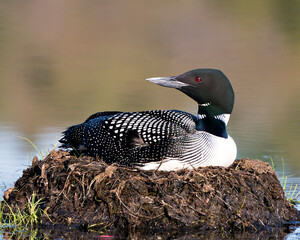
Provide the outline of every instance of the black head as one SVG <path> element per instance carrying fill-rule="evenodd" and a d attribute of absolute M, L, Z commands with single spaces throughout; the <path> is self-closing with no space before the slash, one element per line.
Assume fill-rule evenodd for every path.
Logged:
<path fill-rule="evenodd" d="M 152 82 L 162 86 L 175 88 L 181 91 L 196 101 L 199 105 L 204 107 L 209 106 L 210 111 L 214 111 L 210 114 L 217 115 L 225 113 L 231 114 L 234 103 L 234 93 L 231 85 L 227 77 L 220 70 L 212 69 L 196 69 L 174 77 L 164 77 L 152 78 L 146 79 Z"/>

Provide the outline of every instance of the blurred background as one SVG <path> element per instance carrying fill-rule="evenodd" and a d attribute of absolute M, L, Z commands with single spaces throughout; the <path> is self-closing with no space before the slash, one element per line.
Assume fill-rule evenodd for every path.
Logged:
<path fill-rule="evenodd" d="M 4 190 L 13 184 L 30 162 L 37 151 L 27 142 L 16 136 L 26 137 L 34 142 L 42 152 L 53 149 L 65 128 L 83 121 L 92 113 L 109 110 L 134 111 L 157 109 L 179 109 L 196 114 L 197 104 L 178 91 L 157 86 L 146 81 L 145 78 L 149 77 L 177 75 L 196 68 L 216 68 L 222 70 L 231 81 L 236 95 L 235 107 L 229 123 L 229 133 L 236 141 L 238 148 L 238 158 L 257 158 L 269 162 L 273 160 L 280 176 L 283 161 L 287 172 L 296 182 L 300 183 L 300 16 L 300 1 L 284 0 L 247 1 L 231 0 L 144 1 L 70 0 L 18 1 L 0 1 L 0 184 Z"/>

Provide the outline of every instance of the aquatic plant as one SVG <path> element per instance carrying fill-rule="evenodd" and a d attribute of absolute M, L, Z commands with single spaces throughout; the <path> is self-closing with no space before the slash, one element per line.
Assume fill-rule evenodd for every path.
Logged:
<path fill-rule="evenodd" d="M 293 184 L 291 184 L 291 185 L 288 192 L 286 191 L 287 194 L 286 197 L 291 204 L 295 205 L 300 203 L 300 200 L 297 200 L 297 199 L 300 195 L 300 189 L 299 191 L 298 186 L 297 184 L 293 186 Z"/>
<path fill-rule="evenodd" d="M 29 139 L 25 137 L 19 136 L 15 136 L 18 138 L 26 141 L 31 144 L 36 151 L 39 158 L 42 159 L 43 159 L 49 154 L 51 150 L 47 149 L 43 151 L 44 150 L 41 150 Z M 52 151 L 53 150 L 56 148 L 56 147 L 58 143 L 58 141 L 53 147 Z"/>
<path fill-rule="evenodd" d="M 295 205 L 300 203 L 300 200 L 297 200 L 297 199 L 300 195 L 300 189 L 299 189 L 297 184 L 293 185 L 295 184 L 291 183 L 289 189 L 287 188 L 288 178 L 288 177 L 292 177 L 292 175 L 286 176 L 285 171 L 285 163 L 283 157 L 282 160 L 282 176 L 278 179 L 280 179 L 280 183 L 283 188 L 285 195 L 287 199 L 291 204 Z M 270 157 L 271 165 L 272 168 L 275 172 L 276 168 L 276 167 L 272 158 L 273 157 Z"/>
<path fill-rule="evenodd" d="M 30 226 L 30 228 L 32 228 L 40 223 L 43 216 L 47 216 L 51 222 L 51 220 L 44 209 L 43 211 L 43 209 L 39 206 L 44 202 L 42 202 L 43 198 L 41 198 L 37 200 L 36 197 L 36 193 L 35 195 L 34 191 L 30 198 L 28 198 L 26 203 L 23 209 L 19 209 L 21 208 L 17 207 L 14 208 L 4 201 L 1 202 L 0 209 L 0 222 L 1 224 L 5 224 L 8 226 L 12 226 L 17 227 L 22 229 L 22 228 Z M 6 214 L 4 211 L 5 207 L 6 209 L 7 207 L 8 211 Z"/>
<path fill-rule="evenodd" d="M 0 236 L 5 236 L 10 238 L 8 239 L 32 239 L 30 240 L 41 239 L 37 236 L 38 234 L 38 224 L 42 222 L 42 218 L 45 216 L 52 222 L 50 218 L 46 212 L 46 210 L 41 209 L 40 205 L 43 203 L 41 197 L 38 201 L 36 198 L 36 193 L 35 195 L 34 191 L 30 198 L 28 198 L 23 210 L 18 207 L 12 208 L 7 202 L 3 201 L 0 202 Z M 5 212 L 5 208 L 7 208 Z"/>
<path fill-rule="evenodd" d="M 4 207 L 3 202 L 0 202 L 0 223 L 3 223 L 3 219 Z"/>

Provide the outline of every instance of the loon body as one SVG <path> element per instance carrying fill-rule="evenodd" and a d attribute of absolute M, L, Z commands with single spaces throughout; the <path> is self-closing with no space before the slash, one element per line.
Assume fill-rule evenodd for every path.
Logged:
<path fill-rule="evenodd" d="M 101 112 L 91 115 L 84 123 L 69 127 L 60 140 L 62 148 L 67 149 L 71 148 L 75 153 L 93 156 L 98 156 L 108 163 L 117 163 L 140 168 L 146 170 L 175 170 L 185 168 L 193 168 L 209 166 L 219 166 L 228 167 L 235 160 L 237 151 L 235 142 L 227 133 L 226 128 L 234 103 L 234 92 L 228 79 L 221 71 L 214 69 L 196 69 L 174 77 L 166 77 L 150 78 L 146 80 L 159 85 L 178 89 L 193 99 L 198 103 L 198 112 L 197 116 L 179 110 L 158 110 L 138 112 Z"/>

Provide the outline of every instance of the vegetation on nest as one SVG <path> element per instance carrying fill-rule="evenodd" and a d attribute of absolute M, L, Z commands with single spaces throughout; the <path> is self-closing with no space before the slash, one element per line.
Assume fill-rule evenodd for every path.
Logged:
<path fill-rule="evenodd" d="M 214 198 L 214 205 L 210 199 L 214 196 L 225 195 L 221 192 L 232 188 L 225 188 L 224 183 L 229 182 L 231 186 L 235 186 L 234 191 L 245 194 L 250 194 L 249 189 L 257 188 L 261 191 L 265 190 L 259 185 L 253 185 L 251 178 L 255 177 L 271 184 L 270 180 L 274 180 L 274 192 L 265 192 L 269 205 L 282 210 L 281 202 L 275 202 L 273 195 L 284 196 L 275 173 L 270 175 L 262 169 L 272 169 L 269 165 L 265 163 L 237 160 L 235 165 L 225 170 L 211 167 L 197 171 L 181 171 L 178 176 L 174 173 L 171 174 L 174 179 L 170 180 L 170 174 L 165 173 L 150 173 L 101 164 L 98 160 L 86 157 L 82 158 L 76 158 L 65 152 L 53 151 L 42 161 L 36 162 L 31 168 L 26 170 L 27 174 L 23 174 L 23 180 L 18 179 L 19 184 L 15 185 L 16 189 L 23 189 L 24 184 L 30 184 L 25 175 L 30 178 L 35 174 L 39 187 L 51 195 L 56 188 L 62 190 L 58 196 L 74 197 L 74 205 L 72 209 L 78 208 L 78 216 L 68 216 L 68 226 L 74 223 L 78 224 L 82 217 L 91 206 L 97 208 L 101 204 L 101 211 L 107 208 L 107 218 L 111 218 L 120 208 L 128 219 L 134 218 L 134 223 L 138 222 L 135 218 L 151 219 L 153 215 L 163 219 L 166 210 L 169 218 L 173 217 L 177 219 L 177 212 L 186 207 L 186 211 L 195 211 L 200 215 L 199 219 L 208 218 L 211 212 L 205 212 L 209 206 L 214 207 L 224 204 L 223 197 L 218 205 L 218 199 Z M 42 210 L 43 198 L 38 199 L 35 193 L 23 199 L 24 207 L 13 207 L 16 200 L 21 202 L 19 192 L 15 190 L 7 204 L 4 200 L 0 206 L 0 219 L 2 227 L 19 227 L 19 229 L 32 229 L 40 223 L 42 219 L 49 223 L 50 217 L 55 221 L 54 213 L 59 211 L 55 209 Z M 243 227 L 252 223 L 240 220 L 246 218 L 251 210 L 253 197 L 240 194 L 241 198 L 226 201 L 236 203 L 226 209 L 231 212 L 227 214 L 231 217 L 234 212 L 233 223 Z M 195 197 L 195 202 L 203 194 L 204 207 L 199 206 L 199 210 L 193 208 L 191 204 L 181 205 L 177 208 L 167 202 L 172 198 L 177 197 L 174 201 L 182 202 L 182 195 L 187 194 L 192 202 L 191 194 L 186 193 L 190 187 L 193 194 L 199 188 Z M 285 169 L 283 164 L 283 172 L 280 182 L 290 203 L 295 204 L 300 202 L 296 200 L 300 193 L 297 185 L 291 185 L 288 192 L 287 185 L 288 176 L 284 174 Z M 112 222 L 96 222 L 90 221 L 88 229 L 111 226 Z M 63 208 L 67 211 L 70 204 L 65 198 L 61 197 Z M 175 194 L 169 194 L 170 191 L 178 191 L 178 183 L 184 190 Z M 32 142 L 23 138 L 36 148 L 41 158 L 47 153 L 42 154 Z M 161 200 L 160 204 L 153 209 L 151 207 L 155 202 Z M 163 206 L 165 208 L 164 212 L 153 212 Z M 141 204 L 137 214 L 135 210 L 137 203 Z M 133 194 L 137 191 L 135 202 L 131 198 Z M 104 187 L 113 183 L 112 190 Z M 271 158 L 271 167 L 275 170 L 274 162 Z M 158 197 L 167 195 L 165 200 Z M 49 203 L 45 205 L 59 207 Z M 51 181 L 58 178 L 62 181 Z M 231 194 L 227 194 L 226 198 L 230 198 Z M 239 175 L 238 182 L 235 174 Z M 251 177 L 247 172 L 251 170 Z M 242 183 L 240 176 L 244 176 Z M 34 192 L 41 192 L 35 188 Z M 160 190 L 164 194 L 157 194 Z M 98 213 L 94 209 L 92 213 Z M 44 187 L 45 180 L 47 184 Z M 132 202 L 136 203 L 131 206 Z"/>
<path fill-rule="evenodd" d="M 298 184 L 295 184 L 291 183 L 289 189 L 287 187 L 288 177 L 292 177 L 290 176 L 286 176 L 285 171 L 285 167 L 284 160 L 282 157 L 282 177 L 279 178 L 287 199 L 292 205 L 300 204 L 300 200 L 297 200 L 297 199 L 300 195 L 300 189 L 298 188 Z M 40 150 L 31 140 L 25 137 L 17 136 L 17 137 L 26 141 L 32 145 L 33 147 L 37 152 L 39 158 L 42 159 L 46 158 L 46 157 L 50 152 L 50 150 L 48 149 L 44 151 Z M 276 167 L 272 158 L 273 157 L 270 157 L 272 169 L 276 172 Z M 56 142 L 52 150 L 54 150 L 56 148 L 57 144 Z"/>
<path fill-rule="evenodd" d="M 110 233 L 114 235 L 121 232 L 136 233 L 146 232 L 150 234 L 167 229 L 175 231 L 180 228 L 185 229 L 223 229 L 235 231 L 250 229 L 258 230 L 267 226 L 277 226 L 282 220 L 287 221 L 300 219 L 300 215 L 287 201 L 277 176 L 269 164 L 258 160 L 243 159 L 236 161 L 230 168 L 208 167 L 195 170 L 167 171 L 145 171 L 113 165 L 108 165 L 99 159 L 85 156 L 79 158 L 62 151 L 51 151 L 49 155 L 41 161 L 33 160 L 32 166 L 25 170 L 21 178 L 15 183 L 14 190 L 6 193 L 6 202 L 15 206 L 23 207 L 27 201 L 27 196 L 34 192 L 39 193 L 39 197 L 44 197 L 43 207 L 49 206 L 47 213 L 53 222 L 64 225 L 70 228 L 74 227 L 90 231 L 91 228 Z M 43 224 L 50 224 L 47 218 L 43 217 Z"/>
<path fill-rule="evenodd" d="M 300 195 L 300 189 L 298 188 L 298 184 L 295 184 L 291 183 L 289 188 L 287 188 L 288 178 L 292 176 L 286 176 L 285 171 L 285 167 L 284 160 L 282 157 L 282 177 L 279 178 L 287 199 L 292 205 L 300 204 L 300 200 L 297 200 L 297 199 Z M 17 136 L 17 137 L 26 141 L 31 144 L 36 151 L 40 159 L 44 159 L 50 152 L 50 150 L 48 149 L 44 151 L 40 150 L 31 140 L 25 137 Z M 270 157 L 272 169 L 276 172 L 276 167 L 272 158 L 273 157 Z M 57 144 L 56 142 L 52 150 L 54 150 L 56 148 Z"/>

